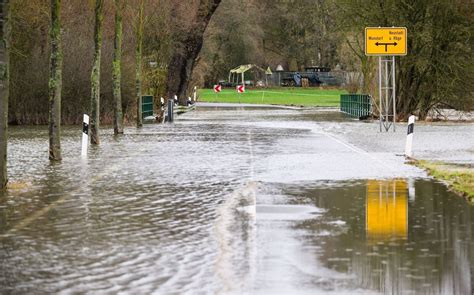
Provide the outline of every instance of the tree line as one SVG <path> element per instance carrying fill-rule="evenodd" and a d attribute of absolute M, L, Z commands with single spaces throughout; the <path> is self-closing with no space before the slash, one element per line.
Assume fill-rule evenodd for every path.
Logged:
<path fill-rule="evenodd" d="M 136 0 L 132 1 L 118 0 L 94 0 L 89 2 L 92 6 L 93 16 L 89 21 L 93 26 L 90 41 L 84 36 L 72 36 L 66 46 L 64 41 L 65 29 L 63 22 L 65 15 L 69 16 L 70 25 L 69 31 L 82 27 L 76 20 L 88 14 L 87 7 L 81 11 L 79 7 L 82 1 L 69 1 L 64 8 L 61 0 L 40 1 L 10 0 L 0 0 L 0 19 L 2 28 L 0 52 L 0 111 L 1 115 L 0 154 L 0 189 L 5 188 L 7 183 L 6 161 L 7 157 L 8 123 L 30 123 L 29 112 L 19 115 L 15 104 L 22 100 L 25 91 L 37 98 L 49 97 L 47 106 L 49 133 L 49 160 L 54 161 L 61 161 L 61 126 L 64 113 L 69 114 L 61 108 L 66 104 L 63 100 L 64 82 L 76 83 L 75 78 L 82 78 L 83 87 L 79 88 L 75 85 L 76 94 L 81 93 L 77 109 L 73 110 L 74 122 L 84 113 L 90 113 L 90 143 L 96 145 L 100 143 L 99 130 L 101 117 L 102 85 L 104 68 L 108 70 L 111 80 L 109 84 L 113 99 L 108 110 L 113 112 L 114 133 L 118 135 L 123 133 L 124 117 L 123 84 L 123 69 L 126 64 L 123 63 L 124 13 L 129 17 L 127 22 L 133 35 L 134 58 L 135 57 L 133 96 L 125 107 L 135 104 L 136 126 L 142 127 L 141 105 L 144 71 L 144 32 L 145 22 L 151 19 L 155 21 L 163 20 L 163 16 L 150 13 L 145 16 L 145 8 L 156 7 L 161 4 L 170 10 L 175 20 L 181 23 L 173 25 L 176 32 L 178 27 L 184 38 L 173 38 L 170 29 L 164 32 L 173 48 L 170 52 L 170 62 L 167 76 L 166 91 L 172 98 L 176 93 L 181 101 L 186 101 L 186 90 L 194 65 L 195 60 L 201 49 L 203 42 L 203 35 L 212 15 L 219 4 L 221 0 L 195 0 L 185 4 L 167 1 Z M 103 56 L 105 18 L 110 7 L 114 13 L 112 54 L 106 56 L 111 59 L 110 67 L 104 67 Z M 92 58 L 89 66 L 90 79 L 84 79 L 86 57 L 77 54 L 82 45 L 84 49 L 93 48 Z M 46 52 L 49 53 L 49 74 L 43 67 L 40 75 L 32 69 L 31 60 L 44 66 Z M 25 81 L 31 82 L 38 77 L 43 83 L 46 78 L 47 84 L 35 84 L 31 87 L 19 88 L 17 82 L 24 85 Z M 44 19 L 33 17 L 46 8 L 49 10 L 47 14 L 47 25 Z M 43 105 L 30 97 L 21 102 L 29 102 L 31 106 L 39 107 Z M 22 29 L 24 25 L 39 34 L 26 36 Z M 69 72 L 67 77 L 64 72 L 68 61 L 73 61 L 71 68 L 76 72 Z M 64 49 L 73 51 L 75 55 L 64 59 Z M 37 45 L 35 37 L 49 43 L 48 50 L 44 43 Z M 43 114 L 40 109 L 37 123 L 44 122 Z M 85 98 L 84 88 L 90 90 L 89 99 Z M 67 11 L 74 11 L 74 15 L 68 15 Z M 10 100 L 15 105 L 9 108 Z M 78 10 L 69 10 L 72 6 Z M 38 25 L 34 29 L 31 23 Z M 49 34 L 45 36 L 47 26 Z M 151 39 L 151 44 L 158 41 Z M 150 65 L 156 63 L 148 60 Z M 154 74 L 162 74 L 161 70 Z M 156 87 L 156 83 L 148 82 Z M 33 58 L 38 52 L 42 53 Z"/>

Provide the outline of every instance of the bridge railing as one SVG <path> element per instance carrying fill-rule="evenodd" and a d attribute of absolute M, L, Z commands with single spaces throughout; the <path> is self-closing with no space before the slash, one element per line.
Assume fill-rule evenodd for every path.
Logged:
<path fill-rule="evenodd" d="M 369 117 L 372 113 L 372 101 L 370 95 L 360 94 L 342 94 L 340 97 L 340 111 L 354 117 L 361 118 L 365 118 Z"/>
<path fill-rule="evenodd" d="M 142 96 L 142 118 L 145 118 L 149 116 L 153 116 L 154 97 L 150 95 L 146 95 Z"/>

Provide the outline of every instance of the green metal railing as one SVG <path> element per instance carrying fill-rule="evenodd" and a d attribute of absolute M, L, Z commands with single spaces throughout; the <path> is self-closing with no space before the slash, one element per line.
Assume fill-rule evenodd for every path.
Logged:
<path fill-rule="evenodd" d="M 342 94 L 340 98 L 340 111 L 354 117 L 360 118 L 369 117 L 372 113 L 372 104 L 370 95 L 360 94 Z"/>
<path fill-rule="evenodd" d="M 149 116 L 153 116 L 153 106 L 154 102 L 153 100 L 153 96 L 149 95 L 144 95 L 146 96 L 142 96 L 142 118 L 148 117 Z"/>

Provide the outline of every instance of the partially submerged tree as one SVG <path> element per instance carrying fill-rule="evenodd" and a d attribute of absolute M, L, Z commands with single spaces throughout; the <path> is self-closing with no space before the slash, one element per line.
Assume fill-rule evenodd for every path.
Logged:
<path fill-rule="evenodd" d="M 51 0 L 51 20 L 50 31 L 51 45 L 50 68 L 49 91 L 49 159 L 55 161 L 61 160 L 60 134 L 61 126 L 61 102 L 62 80 L 62 61 L 63 61 L 61 45 L 61 24 L 60 20 L 61 0 Z"/>
<path fill-rule="evenodd" d="M 93 65 L 91 76 L 91 119 L 90 123 L 91 137 L 91 144 L 99 144 L 99 134 L 100 112 L 100 73 L 101 59 L 102 37 L 103 11 L 104 4 L 104 0 L 95 0 L 95 15 L 94 38 L 94 43 L 95 47 Z"/>
<path fill-rule="evenodd" d="M 142 114 L 142 65 L 143 43 L 143 30 L 144 20 L 143 16 L 144 10 L 144 0 L 139 0 L 139 4 L 138 13 L 136 24 L 136 75 L 135 82 L 137 115 L 136 122 L 138 127 L 143 127 Z"/>
<path fill-rule="evenodd" d="M 115 0 L 115 29 L 114 48 L 113 71 L 113 85 L 114 107 L 114 134 L 123 134 L 123 120 L 121 78 L 122 76 L 121 72 L 122 58 L 123 25 L 122 16 L 123 4 L 121 0 Z"/>
<path fill-rule="evenodd" d="M 0 36 L 0 111 L 0 189 L 5 189 L 8 181 L 7 172 L 7 161 L 8 119 L 9 82 L 9 48 L 10 44 L 9 11 L 9 0 L 0 0 L 0 21 L 1 25 Z"/>
<path fill-rule="evenodd" d="M 176 28 L 174 52 L 168 65 L 167 88 L 167 93 L 168 99 L 172 99 L 176 95 L 178 96 L 180 105 L 187 105 L 187 97 L 186 93 L 188 86 L 198 55 L 202 49 L 204 33 L 214 12 L 220 4 L 221 0 L 199 0 L 193 17 L 191 13 L 189 26 L 178 24 L 181 28 Z M 178 5 L 185 5 L 179 2 L 173 9 L 172 13 L 175 21 L 179 21 L 178 14 Z"/>

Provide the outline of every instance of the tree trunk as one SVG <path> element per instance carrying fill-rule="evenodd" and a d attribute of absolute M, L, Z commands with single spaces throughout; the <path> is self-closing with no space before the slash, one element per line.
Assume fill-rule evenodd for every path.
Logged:
<path fill-rule="evenodd" d="M 144 1 L 140 0 L 138 18 L 137 16 L 136 33 L 136 86 L 135 84 L 136 90 L 137 114 L 137 127 L 143 127 L 142 112 L 142 66 L 143 32 L 143 19 Z"/>
<path fill-rule="evenodd" d="M 197 14 L 192 26 L 192 27 L 184 31 L 178 33 L 178 39 L 176 42 L 176 47 L 168 66 L 167 85 L 167 91 L 168 99 L 172 99 L 176 95 L 178 96 L 180 105 L 187 105 L 187 97 L 186 93 L 188 86 L 195 64 L 196 59 L 200 52 L 203 44 L 203 36 L 206 29 L 213 14 L 222 0 L 200 0 Z"/>
<path fill-rule="evenodd" d="M 99 145 L 99 134 L 100 112 L 100 72 L 101 58 L 102 36 L 103 12 L 103 0 L 95 0 L 95 17 L 94 38 L 95 48 L 92 72 L 91 75 L 91 114 L 90 118 L 91 120 L 90 124 L 91 134 L 91 144 Z"/>
<path fill-rule="evenodd" d="M 122 108 L 121 85 L 121 74 L 122 52 L 123 29 L 122 20 L 122 5 L 121 0 L 115 0 L 115 34 L 114 49 L 113 72 L 113 85 L 114 107 L 114 135 L 123 134 L 123 112 Z"/>
<path fill-rule="evenodd" d="M 7 161 L 8 119 L 9 82 L 9 57 L 10 37 L 9 0 L 0 0 L 0 21 L 2 27 L 0 31 L 1 36 L 0 39 L 4 42 L 0 42 L 0 189 L 5 189 L 8 181 L 7 172 Z"/>
<path fill-rule="evenodd" d="M 61 159 L 60 134 L 61 128 L 61 101 L 62 79 L 62 64 L 61 33 L 60 13 L 61 5 L 61 0 L 51 0 L 51 25 L 50 30 L 51 46 L 50 69 L 49 92 L 49 159 L 53 161 L 60 161 Z"/>

